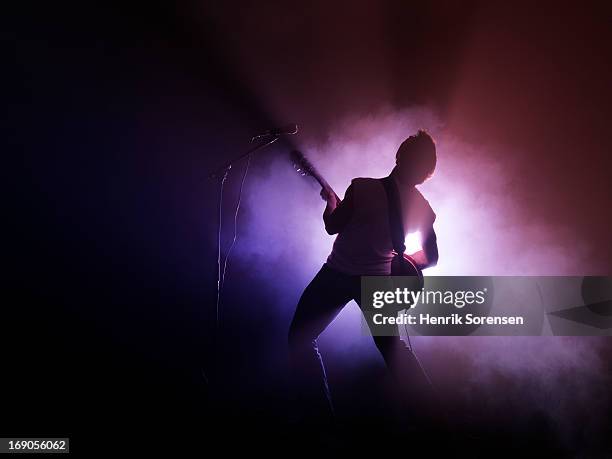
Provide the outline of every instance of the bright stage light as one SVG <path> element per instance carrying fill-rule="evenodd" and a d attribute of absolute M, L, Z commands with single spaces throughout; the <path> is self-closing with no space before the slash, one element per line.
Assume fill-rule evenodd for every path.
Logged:
<path fill-rule="evenodd" d="M 412 254 L 422 249 L 422 243 L 421 236 L 420 232 L 414 232 L 416 233 L 411 233 L 407 235 L 405 239 L 406 251 L 407 254 Z"/>

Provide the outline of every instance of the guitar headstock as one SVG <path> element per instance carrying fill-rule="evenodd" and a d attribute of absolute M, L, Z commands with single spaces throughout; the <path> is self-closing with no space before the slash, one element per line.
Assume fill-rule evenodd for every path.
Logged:
<path fill-rule="evenodd" d="M 315 177 L 319 174 L 318 173 L 315 168 L 312 164 L 306 157 L 303 153 L 297 150 L 293 150 L 290 154 L 291 159 L 295 168 L 297 172 L 303 176 L 307 175 Z"/>

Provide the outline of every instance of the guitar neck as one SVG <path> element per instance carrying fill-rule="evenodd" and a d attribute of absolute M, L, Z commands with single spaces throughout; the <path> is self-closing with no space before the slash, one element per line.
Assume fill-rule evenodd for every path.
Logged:
<path fill-rule="evenodd" d="M 313 178 L 319 183 L 322 188 L 331 188 L 327 181 L 317 172 L 318 173 L 313 174 Z"/>
<path fill-rule="evenodd" d="M 332 191 L 339 203 L 341 201 L 340 199 L 333 189 L 325 179 L 317 172 L 313 174 L 313 178 L 315 178 L 320 185 L 322 189 L 328 189 Z"/>
<path fill-rule="evenodd" d="M 339 202 L 340 200 L 335 192 L 329 184 L 310 162 L 299 150 L 293 150 L 291 153 L 291 157 L 294 163 L 294 166 L 298 172 L 302 175 L 307 175 L 313 178 L 318 182 L 322 189 L 332 190 L 331 191 Z"/>

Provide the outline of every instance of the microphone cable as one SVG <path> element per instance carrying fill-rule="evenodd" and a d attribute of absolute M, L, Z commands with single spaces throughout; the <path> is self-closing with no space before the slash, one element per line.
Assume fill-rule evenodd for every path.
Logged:
<path fill-rule="evenodd" d="M 234 227 L 233 238 L 225 256 L 223 266 L 222 274 L 220 282 L 220 289 L 223 289 L 226 273 L 229 258 L 237 240 L 237 236 L 238 218 L 241 202 L 243 190 L 252 157 L 252 153 L 248 155 L 246 164 L 241 180 L 237 201 L 234 213 Z"/>

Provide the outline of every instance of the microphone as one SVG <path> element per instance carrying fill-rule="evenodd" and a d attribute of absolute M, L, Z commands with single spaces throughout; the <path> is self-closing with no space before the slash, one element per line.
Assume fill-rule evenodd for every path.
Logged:
<path fill-rule="evenodd" d="M 270 136 L 274 137 L 278 137 L 282 135 L 292 135 L 297 134 L 298 130 L 297 124 L 288 124 L 277 128 L 273 128 L 252 137 L 251 141 L 257 140 L 257 139 Z"/>

